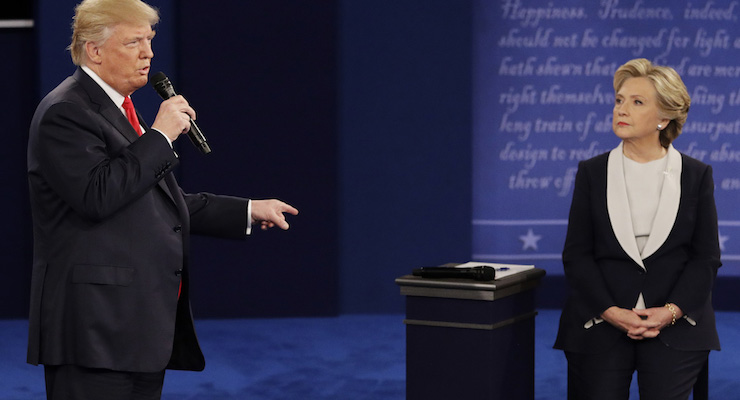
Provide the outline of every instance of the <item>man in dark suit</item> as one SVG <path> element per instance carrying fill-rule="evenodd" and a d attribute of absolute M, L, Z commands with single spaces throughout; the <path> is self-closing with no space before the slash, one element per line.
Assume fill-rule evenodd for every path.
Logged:
<path fill-rule="evenodd" d="M 204 193 L 184 194 L 171 172 L 179 163 L 171 144 L 187 131 L 196 113 L 181 95 L 163 102 L 151 128 L 134 112 L 125 110 L 130 94 L 147 83 L 153 53 L 151 43 L 158 18 L 157 11 L 139 0 L 85 0 L 76 7 L 71 54 L 78 69 L 42 100 L 31 123 L 28 151 L 28 167 L 34 238 L 34 250 L 28 356 L 29 364 L 44 364 L 48 399 L 160 399 L 165 369 L 203 370 L 204 360 L 193 328 L 188 289 L 188 241 L 191 233 L 230 238 L 245 238 L 254 222 L 266 229 L 274 226 L 289 229 L 283 213 L 298 214 L 296 209 L 278 200 L 255 200 Z"/>

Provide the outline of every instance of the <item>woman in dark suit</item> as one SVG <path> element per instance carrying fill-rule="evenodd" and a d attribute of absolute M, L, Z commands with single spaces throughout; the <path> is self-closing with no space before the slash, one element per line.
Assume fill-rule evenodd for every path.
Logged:
<path fill-rule="evenodd" d="M 713 195 L 712 167 L 678 152 L 670 143 L 680 134 L 690 106 L 690 98 L 682 80 L 672 68 L 652 65 L 647 59 L 634 59 L 621 66 L 614 75 L 615 103 L 613 113 L 613 131 L 623 141 L 614 150 L 579 163 L 563 255 L 564 269 L 569 288 L 567 300 L 562 313 L 555 348 L 564 350 L 568 363 L 568 399 L 628 399 L 633 372 L 637 371 L 640 399 L 687 399 L 710 350 L 719 350 L 719 343 L 711 301 L 711 292 L 720 262 L 716 208 Z"/>

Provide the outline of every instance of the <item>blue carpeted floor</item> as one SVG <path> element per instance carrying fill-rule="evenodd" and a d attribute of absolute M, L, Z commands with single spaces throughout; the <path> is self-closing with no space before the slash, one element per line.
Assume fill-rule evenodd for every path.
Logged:
<path fill-rule="evenodd" d="M 377 316 L 350 315 L 334 318 L 243 319 L 237 320 L 204 320 L 198 322 L 199 337 L 206 355 L 207 366 L 204 372 L 167 371 L 163 400 L 229 400 L 233 399 L 278 400 L 339 400 L 400 400 L 405 398 L 405 328 L 402 315 L 383 315 Z M 44 399 L 43 368 L 25 365 L 26 321 L 0 321 L 0 400 Z M 740 313 L 719 312 L 718 327 L 724 350 L 710 355 L 710 399 L 740 399 L 740 380 L 736 379 L 740 366 Z M 565 399 L 565 361 L 562 353 L 551 348 L 560 311 L 541 310 L 536 319 L 536 399 Z"/>

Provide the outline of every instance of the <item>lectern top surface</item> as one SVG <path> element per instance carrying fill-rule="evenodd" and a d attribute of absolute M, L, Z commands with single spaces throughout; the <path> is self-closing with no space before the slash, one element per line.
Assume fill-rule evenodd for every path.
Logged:
<path fill-rule="evenodd" d="M 494 291 L 531 281 L 540 280 L 545 274 L 545 270 L 537 268 L 533 268 L 503 278 L 490 281 L 477 281 L 470 279 L 461 279 L 447 278 L 443 279 L 423 278 L 418 276 L 406 275 L 398 278 L 394 281 L 400 286 L 415 286 L 435 288 L 445 288 L 463 290 L 490 291 Z"/>

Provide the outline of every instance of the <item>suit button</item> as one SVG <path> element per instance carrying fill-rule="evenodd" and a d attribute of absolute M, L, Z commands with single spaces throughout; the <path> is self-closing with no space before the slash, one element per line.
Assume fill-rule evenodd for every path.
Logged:
<path fill-rule="evenodd" d="M 173 231 L 178 233 L 182 231 L 182 226 L 180 225 L 176 225 L 178 226 L 173 227 Z"/>
<path fill-rule="evenodd" d="M 181 270 L 183 269 L 179 269 L 175 271 L 175 275 L 177 276 L 181 276 L 183 271 Z"/>

